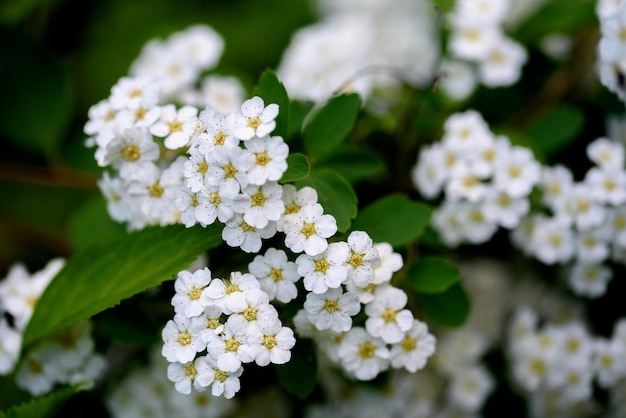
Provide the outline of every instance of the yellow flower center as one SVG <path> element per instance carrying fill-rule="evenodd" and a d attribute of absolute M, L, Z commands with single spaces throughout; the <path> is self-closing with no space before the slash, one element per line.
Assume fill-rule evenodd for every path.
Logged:
<path fill-rule="evenodd" d="M 285 214 L 290 214 L 297 213 L 300 209 L 300 208 L 295 202 L 291 202 L 293 203 L 288 204 L 285 209 Z"/>
<path fill-rule="evenodd" d="M 155 183 L 149 187 L 148 192 L 151 197 L 158 198 L 162 197 L 164 190 L 162 186 L 158 183 Z"/>
<path fill-rule="evenodd" d="M 370 358 L 374 356 L 375 354 L 376 348 L 371 342 L 367 341 L 366 342 L 362 344 L 359 348 L 359 353 L 360 357 L 365 358 Z"/>
<path fill-rule="evenodd" d="M 255 206 L 263 206 L 266 200 L 266 198 L 263 193 L 260 191 L 251 196 L 252 205 Z"/>
<path fill-rule="evenodd" d="M 264 166 L 268 164 L 271 160 L 269 156 L 266 152 L 260 152 L 262 153 L 257 153 L 255 154 L 256 160 L 256 164 L 260 166 Z"/>
<path fill-rule="evenodd" d="M 301 232 L 306 238 L 310 238 L 313 234 L 314 235 L 316 231 L 315 229 L 315 225 L 310 223 L 304 223 L 302 229 L 301 228 Z"/>
<path fill-rule="evenodd" d="M 197 370 L 194 365 L 193 363 L 185 367 L 185 375 L 189 378 L 193 380 L 197 375 Z"/>
<path fill-rule="evenodd" d="M 233 337 L 225 341 L 225 350 L 231 352 L 236 352 L 240 346 L 240 342 L 234 337 Z"/>
<path fill-rule="evenodd" d="M 215 380 L 216 380 L 223 383 L 228 377 L 229 376 L 228 373 L 221 370 L 215 370 Z"/>
<path fill-rule="evenodd" d="M 173 121 L 168 124 L 169 131 L 172 133 L 181 131 L 183 126 L 182 122 L 178 121 Z"/>
<path fill-rule="evenodd" d="M 180 332 L 178 336 L 178 340 L 177 340 L 179 344 L 185 346 L 191 344 L 192 340 L 192 338 L 188 331 L 182 331 L 184 332 Z"/>
<path fill-rule="evenodd" d="M 322 258 L 315 261 L 315 271 L 325 274 L 327 271 L 330 265 L 329 264 L 325 258 Z"/>
<path fill-rule="evenodd" d="M 189 298 L 192 300 L 199 300 L 201 296 L 202 291 L 203 290 L 193 287 L 189 293 Z"/>
<path fill-rule="evenodd" d="M 233 178 L 235 177 L 237 173 L 237 169 L 230 163 L 224 167 L 224 177 L 227 178 Z"/>
<path fill-rule="evenodd" d="M 324 309 L 329 312 L 331 313 L 335 312 L 339 310 L 339 304 L 337 300 L 326 300 L 324 305 Z"/>
<path fill-rule="evenodd" d="M 125 160 L 130 162 L 134 162 L 140 159 L 141 155 L 141 153 L 139 147 L 135 145 L 128 145 L 121 150 L 121 157 Z"/>
<path fill-rule="evenodd" d="M 248 118 L 248 126 L 253 129 L 256 129 L 261 123 L 261 121 L 259 117 Z"/>
<path fill-rule="evenodd" d="M 225 143 L 226 137 L 225 133 L 221 132 L 219 132 L 214 136 L 215 144 L 218 145 L 222 145 Z"/>
<path fill-rule="evenodd" d="M 251 307 L 247 307 L 242 313 L 242 314 L 247 321 L 253 321 L 257 319 L 257 310 Z"/>
<path fill-rule="evenodd" d="M 416 348 L 417 344 L 416 340 L 410 337 L 405 337 L 401 345 L 402 349 L 407 352 L 412 351 Z"/>
<path fill-rule="evenodd" d="M 264 346 L 269 350 L 270 350 L 277 345 L 277 342 L 275 336 L 271 336 L 265 335 L 267 336 L 264 336 L 262 344 Z"/>
<path fill-rule="evenodd" d="M 279 282 L 283 280 L 282 273 L 282 269 L 272 268 L 269 274 L 269 275 L 273 280 L 275 283 Z"/>
<path fill-rule="evenodd" d="M 351 255 L 349 259 L 348 260 L 348 264 L 350 264 L 355 269 L 359 267 L 363 264 L 363 255 L 355 252 L 351 250 Z"/>
<path fill-rule="evenodd" d="M 202 161 L 199 165 L 198 163 L 197 171 L 198 173 L 203 174 L 203 175 L 207 173 L 209 167 L 207 162 L 206 161 Z"/>
<path fill-rule="evenodd" d="M 393 310 L 389 308 L 388 308 L 383 312 L 382 317 L 382 319 L 386 322 L 388 323 L 393 322 L 395 321 L 397 313 Z"/>

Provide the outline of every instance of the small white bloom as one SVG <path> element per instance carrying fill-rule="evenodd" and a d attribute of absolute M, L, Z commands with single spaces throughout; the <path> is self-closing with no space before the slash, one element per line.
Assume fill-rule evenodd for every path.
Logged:
<path fill-rule="evenodd" d="M 360 327 L 355 327 L 348 331 L 343 337 L 340 344 L 338 352 L 342 366 L 359 380 L 371 380 L 381 372 L 387 369 L 389 365 L 389 350 L 381 339 L 373 337 Z"/>
<path fill-rule="evenodd" d="M 243 215 L 244 221 L 249 225 L 258 229 L 266 227 L 270 221 L 276 221 L 281 217 L 284 212 L 284 204 L 281 199 L 282 193 L 282 186 L 275 182 L 268 182 L 260 186 L 251 184 L 241 190 L 242 193 L 233 198 L 231 205 L 235 212 Z"/>
<path fill-rule="evenodd" d="M 163 345 L 161 353 L 165 357 L 167 361 L 172 362 L 187 363 L 192 361 L 198 352 L 204 350 L 206 346 L 197 335 L 191 332 L 190 325 L 190 319 L 181 314 L 176 314 L 173 320 L 169 320 L 166 324 L 162 332 Z"/>
<path fill-rule="evenodd" d="M 414 318 L 411 328 L 405 334 L 404 338 L 399 342 L 391 347 L 390 352 L 390 356 L 391 366 L 395 368 L 403 368 L 413 373 L 425 367 L 428 358 L 432 356 L 435 351 L 436 341 L 434 336 L 428 332 L 428 328 L 426 324 Z"/>
<path fill-rule="evenodd" d="M 248 180 L 249 184 L 261 185 L 269 181 L 278 181 L 287 169 L 287 157 L 289 153 L 289 146 L 283 141 L 282 137 L 275 136 L 273 137 L 254 138 L 245 142 L 245 148 L 242 152 L 241 159 L 241 165 L 243 170 L 247 172 Z"/>
<path fill-rule="evenodd" d="M 254 137 L 264 137 L 268 135 L 275 129 L 276 123 L 274 119 L 278 116 L 279 108 L 277 104 L 268 104 L 266 107 L 262 98 L 256 96 L 245 101 L 241 106 L 241 113 L 237 119 L 237 127 L 234 132 L 235 136 L 244 141 L 252 139 Z"/>
<path fill-rule="evenodd" d="M 328 244 L 327 239 L 335 234 L 337 230 L 336 219 L 331 215 L 323 214 L 323 207 L 318 203 L 304 205 L 297 213 L 285 215 L 283 219 L 283 230 L 285 234 L 285 245 L 291 250 L 296 253 L 300 253 L 304 251 L 307 255 L 314 256 L 319 254 L 326 250 Z"/>
<path fill-rule="evenodd" d="M 176 292 L 171 301 L 173 307 L 176 313 L 182 313 L 189 318 L 197 316 L 204 312 L 204 307 L 200 300 L 203 290 L 211 280 L 211 271 L 207 268 L 197 270 L 192 273 L 186 270 L 179 272 L 174 284 L 174 288 Z"/>
<path fill-rule="evenodd" d="M 287 327 L 283 327 L 280 321 L 268 321 L 259 323 L 259 327 L 251 330 L 248 336 L 248 341 L 252 346 L 255 362 L 260 366 L 267 366 L 270 362 L 274 364 L 285 364 L 290 360 L 291 356 L 290 349 L 294 346 L 296 342 L 293 331 Z"/>
<path fill-rule="evenodd" d="M 350 250 L 350 254 L 347 261 L 348 275 L 348 281 L 350 281 L 359 287 L 365 287 L 369 284 L 374 282 L 375 278 L 375 269 L 380 263 L 380 257 L 377 250 L 373 245 L 373 241 L 365 231 L 352 231 L 348 237 L 347 242 Z"/>
<path fill-rule="evenodd" d="M 169 104 L 161 107 L 160 117 L 150 128 L 150 132 L 155 136 L 164 138 L 164 146 L 169 149 L 175 150 L 187 146 L 191 141 L 197 122 L 198 109 L 192 106 L 184 106 L 177 110 L 173 104 Z"/>
<path fill-rule="evenodd" d="M 303 305 L 308 314 L 309 321 L 313 323 L 319 330 L 331 329 L 336 332 L 341 332 L 349 330 L 352 326 L 352 316 L 356 315 L 360 310 L 360 304 L 357 295 L 348 292 L 343 293 L 341 288 L 329 289 L 324 293 L 319 295 L 312 293 L 308 294 Z"/>
<path fill-rule="evenodd" d="M 204 391 L 211 384 L 211 369 L 204 356 L 201 356 L 192 361 L 184 363 L 179 363 L 177 362 L 169 364 L 167 370 L 167 378 L 175 384 L 175 388 L 177 392 L 190 395 L 192 386 L 198 391 Z"/>
<path fill-rule="evenodd" d="M 267 239 L 273 237 L 276 233 L 276 222 L 271 221 L 263 228 L 255 228 L 247 223 L 240 214 L 235 214 L 232 218 L 227 221 L 222 232 L 222 237 L 227 244 L 232 247 L 240 247 L 244 252 L 251 253 L 256 253 L 262 248 L 262 239 Z"/>
<path fill-rule="evenodd" d="M 297 273 L 303 277 L 303 282 L 305 289 L 314 293 L 319 294 L 325 293 L 330 288 L 338 288 L 346 281 L 348 273 L 346 263 L 350 255 L 350 250 L 348 246 L 345 242 L 330 243 L 327 250 L 316 256 L 309 256 L 303 253 L 296 259 Z"/>
<path fill-rule="evenodd" d="M 408 298 L 405 292 L 399 288 L 391 287 L 385 287 L 374 293 L 374 299 L 364 307 L 368 318 L 365 323 L 365 327 L 368 333 L 375 337 L 380 337 L 385 343 L 392 344 L 398 343 L 404 338 L 405 332 L 409 330 L 413 324 L 413 314 L 407 309 L 403 309 L 406 305 Z"/>
<path fill-rule="evenodd" d="M 275 248 L 268 248 L 264 255 L 256 255 L 254 259 L 248 266 L 249 272 L 255 276 L 259 281 L 262 289 L 268 294 L 270 300 L 275 299 L 286 304 L 297 297 L 297 288 L 295 284 L 300 278 L 297 269 L 296 263 L 289 261 L 285 252 Z"/>

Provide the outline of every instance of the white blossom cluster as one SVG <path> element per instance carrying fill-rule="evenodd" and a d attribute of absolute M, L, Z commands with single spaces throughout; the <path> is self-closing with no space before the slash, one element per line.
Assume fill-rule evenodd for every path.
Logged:
<path fill-rule="evenodd" d="M 58 384 L 90 383 L 99 377 L 105 366 L 105 359 L 95 352 L 94 342 L 91 336 L 91 323 L 87 321 L 80 322 L 40 341 L 21 359 L 22 337 L 38 300 L 50 282 L 65 264 L 65 259 L 59 258 L 49 261 L 45 267 L 31 275 L 21 263 L 13 265 L 4 279 L 0 283 L 0 348 L 0 376 L 12 373 L 17 367 L 16 382 L 18 386 L 34 395 L 39 395 L 49 392 Z"/>
<path fill-rule="evenodd" d="M 507 344 L 507 350 L 514 382 L 531 400 L 533 416 L 590 416 L 598 406 L 594 397 L 594 384 L 608 392 L 613 399 L 619 395 L 626 380 L 626 318 L 618 320 L 610 337 L 593 336 L 579 318 L 558 324 L 548 323 L 539 324 L 541 319 L 535 310 L 528 308 L 521 308 L 516 311 L 511 324 L 511 330 Z"/>
<path fill-rule="evenodd" d="M 625 145 L 605 137 L 600 137 L 589 143 L 585 152 L 592 164 L 581 181 L 574 181 L 572 172 L 564 166 L 543 167 L 539 188 L 542 192 L 542 202 L 544 206 L 529 214 L 511 234 L 512 241 L 525 253 L 548 265 L 558 264 L 565 265 L 568 285 L 575 294 L 590 298 L 596 298 L 605 294 L 608 282 L 612 277 L 612 270 L 606 263 L 611 262 L 626 264 L 626 169 L 624 165 Z M 549 213 L 542 213 L 543 208 Z"/>
<path fill-rule="evenodd" d="M 456 0 L 453 10 L 447 16 L 450 33 L 448 44 L 448 53 L 442 65 L 442 74 L 441 87 L 447 95 L 456 100 L 463 100 L 473 92 L 478 82 L 488 87 L 496 87 L 513 85 L 520 78 L 521 70 L 527 59 L 527 53 L 524 47 L 507 35 L 504 30 L 504 23 L 511 6 L 509 0 Z"/>
<path fill-rule="evenodd" d="M 541 167 L 529 149 L 511 144 L 507 137 L 494 135 L 480 114 L 474 110 L 467 110 L 450 116 L 445 122 L 443 135 L 440 141 L 422 148 L 416 164 L 412 170 L 412 181 L 422 196 L 428 199 L 438 198 L 443 193 L 443 200 L 434 212 L 431 223 L 446 245 L 453 247 L 466 242 L 477 244 L 487 242 L 500 227 L 511 229 L 517 227 L 523 218 L 530 210 L 529 196 L 533 188 L 541 180 Z"/>
<path fill-rule="evenodd" d="M 626 62 L 624 58 L 626 51 L 626 40 L 624 34 L 626 31 L 626 3 L 620 0 L 602 1 L 597 3 L 596 11 L 598 15 L 600 30 L 600 40 L 598 46 L 598 68 L 600 80 L 605 87 L 618 96 L 621 101 L 626 102 Z"/>
<path fill-rule="evenodd" d="M 367 99 L 375 88 L 388 89 L 400 80 L 415 85 L 423 84 L 431 78 L 438 55 L 436 21 L 434 17 L 435 9 L 429 0 L 410 0 L 394 1 L 388 0 L 344 1 L 340 2 L 320 0 L 315 3 L 322 17 L 318 22 L 302 28 L 295 32 L 280 61 L 277 71 L 291 98 L 319 102 L 326 100 L 338 91 L 354 91 Z"/>
<path fill-rule="evenodd" d="M 602 136 L 589 143 L 585 152 L 592 164 L 581 181 L 575 181 L 571 170 L 563 165 L 541 166 L 534 158 L 530 150 L 523 147 L 510 145 L 506 138 L 493 136 L 479 113 L 470 110 L 452 115 L 445 122 L 442 140 L 422 149 L 412 173 L 414 185 L 425 198 L 435 199 L 443 192 L 443 200 L 433 215 L 431 223 L 445 244 L 454 247 L 463 243 L 480 244 L 488 241 L 501 226 L 508 229 L 513 244 L 525 254 L 547 265 L 563 265 L 570 289 L 578 295 L 595 299 L 605 294 L 612 271 L 605 263 L 611 262 L 626 264 L 626 176 L 624 144 Z M 542 195 L 540 207 L 530 209 L 529 196 L 534 187 Z"/>

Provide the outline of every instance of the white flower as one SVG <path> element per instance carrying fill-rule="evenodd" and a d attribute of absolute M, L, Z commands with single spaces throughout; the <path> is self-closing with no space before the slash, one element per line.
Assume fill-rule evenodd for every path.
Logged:
<path fill-rule="evenodd" d="M 607 266 L 600 264 L 579 263 L 574 264 L 568 277 L 568 284 L 575 294 L 591 298 L 597 298 L 603 296 L 606 292 L 608 283 L 612 278 L 612 270 Z"/>
<path fill-rule="evenodd" d="M 239 79 L 233 76 L 225 76 L 214 74 L 210 74 L 203 78 L 201 82 L 200 92 L 202 104 L 210 107 L 223 114 L 231 114 L 239 111 L 244 100 L 245 96 L 245 90 Z"/>
<path fill-rule="evenodd" d="M 365 323 L 365 327 L 368 333 L 375 337 L 380 337 L 385 343 L 392 344 L 400 342 L 405 337 L 405 332 L 409 330 L 413 324 L 413 314 L 408 309 L 404 309 L 408 300 L 406 293 L 401 289 L 393 287 L 385 287 L 374 293 L 374 299 L 364 307 L 368 318 Z"/>
<path fill-rule="evenodd" d="M 484 208 L 484 216 L 488 222 L 496 223 L 506 228 L 511 229 L 517 226 L 522 218 L 530 211 L 530 203 L 526 197 L 514 198 L 509 195 L 506 191 L 501 191 L 491 190 L 485 199 Z"/>
<path fill-rule="evenodd" d="M 157 104 L 159 99 L 159 91 L 160 87 L 154 78 L 147 76 L 139 76 L 135 77 L 121 77 L 111 89 L 110 101 L 112 106 L 117 109 L 128 109 L 151 108 Z"/>
<path fill-rule="evenodd" d="M 587 145 L 586 152 L 589 159 L 601 168 L 611 171 L 621 170 L 624 168 L 625 156 L 625 150 L 623 144 L 605 137 L 599 137 Z"/>
<path fill-rule="evenodd" d="M 174 288 L 176 292 L 171 301 L 173 307 L 176 313 L 182 313 L 189 318 L 197 316 L 204 312 L 204 307 L 200 300 L 203 290 L 211 280 L 211 271 L 207 268 L 197 270 L 192 273 L 186 270 L 179 272 L 174 283 Z"/>
<path fill-rule="evenodd" d="M 232 201 L 239 194 L 238 186 L 231 182 L 226 182 L 219 186 L 208 185 L 202 189 L 197 196 L 197 205 L 194 210 L 195 217 L 200 224 L 204 226 L 209 225 L 214 223 L 216 219 L 223 223 L 225 223 L 232 219 L 235 214 L 232 205 Z"/>
<path fill-rule="evenodd" d="M 209 165 L 207 154 L 199 151 L 199 147 L 191 147 L 188 152 L 189 156 L 188 160 L 184 164 L 183 174 L 185 178 L 185 183 L 193 193 L 201 190 L 204 185 L 205 176 L 208 171 Z"/>
<path fill-rule="evenodd" d="M 235 214 L 232 218 L 227 221 L 222 233 L 222 237 L 227 244 L 232 247 L 240 247 L 244 252 L 251 253 L 256 253 L 262 248 L 262 239 L 267 239 L 273 237 L 276 233 L 276 222 L 270 222 L 263 228 L 255 228 L 247 223 L 240 214 Z"/>
<path fill-rule="evenodd" d="M 513 146 L 509 151 L 503 155 L 496 161 L 493 179 L 494 184 L 497 189 L 504 191 L 513 198 L 517 198 L 527 196 L 535 185 L 539 182 L 541 175 L 541 168 L 538 162 L 534 158 L 533 154 L 529 149 L 517 146 Z"/>
<path fill-rule="evenodd" d="M 348 331 L 352 326 L 352 316 L 356 315 L 360 310 L 360 304 L 357 295 L 348 292 L 343 293 L 340 287 L 336 289 L 329 289 L 323 294 L 319 294 L 309 293 L 303 305 L 308 314 L 309 321 L 313 323 L 319 330 L 331 329 L 336 332 Z"/>
<path fill-rule="evenodd" d="M 371 380 L 381 372 L 387 369 L 389 365 L 389 350 L 381 339 L 373 337 L 360 327 L 355 327 L 348 331 L 343 337 L 340 344 L 338 352 L 341 363 L 345 370 L 352 374 L 359 380 Z"/>
<path fill-rule="evenodd" d="M 205 132 L 199 135 L 196 144 L 200 151 L 205 154 L 209 153 L 215 149 L 223 147 L 230 148 L 238 148 L 240 140 L 232 134 L 236 128 L 236 115 L 232 114 L 224 115 L 214 110 L 213 108 L 207 107 L 200 113 L 200 118 L 205 128 Z"/>
<path fill-rule="evenodd" d="M 246 302 L 244 309 L 232 313 L 229 317 L 226 323 L 232 329 L 243 330 L 243 332 L 247 332 L 253 328 L 257 327 L 260 322 L 264 322 L 278 320 L 278 313 L 273 305 L 269 304 L 269 299 L 267 294 L 260 289 L 251 289 L 244 293 Z"/>
<path fill-rule="evenodd" d="M 19 387 L 28 391 L 35 396 L 50 392 L 57 381 L 56 374 L 53 365 L 54 360 L 53 355 L 54 350 L 49 346 L 44 345 L 40 348 L 33 351 L 22 361 L 15 377 L 16 382 Z"/>
<path fill-rule="evenodd" d="M 498 26 L 490 25 L 484 25 L 477 23 L 472 22 L 455 27 L 450 36 L 449 47 L 453 56 L 464 59 L 475 61 L 482 61 L 486 59 L 493 48 L 498 39 L 503 36 L 501 30 Z"/>
<path fill-rule="evenodd" d="M 626 171 L 619 169 L 610 170 L 594 167 L 587 172 L 585 177 L 584 182 L 588 187 L 590 196 L 594 201 L 607 204 L 614 206 L 619 206 L 626 203 Z"/>
<path fill-rule="evenodd" d="M 209 306 L 213 305 L 219 307 L 225 314 L 229 315 L 235 312 L 242 312 L 247 306 L 246 294 L 255 289 L 260 289 L 260 282 L 251 274 L 243 274 L 239 272 L 232 272 L 230 276 L 229 280 L 213 279 L 203 291 L 201 297 L 201 303 L 205 306 Z"/>
<path fill-rule="evenodd" d="M 285 252 L 275 248 L 268 248 L 264 255 L 256 255 L 254 259 L 248 266 L 249 272 L 255 276 L 259 281 L 262 289 L 267 293 L 270 300 L 275 299 L 286 304 L 297 297 L 297 288 L 295 284 L 300 278 L 297 269 L 296 263 L 289 261 Z"/>
<path fill-rule="evenodd" d="M 495 383 L 493 378 L 483 365 L 477 365 L 469 368 L 458 370 L 453 374 L 450 391 L 450 398 L 453 403 L 460 406 L 463 410 L 475 412 L 479 410 L 483 405 L 488 395 L 494 388 Z"/>
<path fill-rule="evenodd" d="M 350 250 L 350 254 L 347 261 L 348 275 L 348 281 L 350 281 L 359 287 L 365 287 L 369 284 L 374 282 L 375 276 L 375 269 L 380 263 L 380 257 L 375 247 L 373 247 L 373 241 L 365 231 L 352 231 L 348 237 L 347 242 Z"/>
<path fill-rule="evenodd" d="M 538 218 L 534 225 L 531 246 L 536 257 L 545 264 L 563 263 L 568 261 L 573 257 L 575 249 L 573 232 L 569 225 L 559 220 L 543 218 Z"/>
<path fill-rule="evenodd" d="M 243 218 L 246 223 L 254 228 L 261 229 L 266 227 L 270 221 L 276 221 L 281 217 L 284 212 L 284 204 L 281 199 L 282 193 L 282 186 L 275 182 L 268 182 L 260 186 L 253 185 L 251 184 L 242 189 L 242 193 L 234 197 L 231 204 L 233 210 L 237 213 L 243 214 Z"/>
<path fill-rule="evenodd" d="M 282 233 L 285 216 L 298 213 L 302 207 L 312 204 L 318 204 L 318 196 L 316 190 L 311 187 L 305 186 L 299 190 L 293 185 L 288 183 L 283 185 L 283 194 L 282 199 L 285 205 L 285 214 L 277 222 L 277 230 Z"/>
<path fill-rule="evenodd" d="M 303 277 L 303 282 L 305 289 L 314 293 L 319 294 L 325 293 L 330 288 L 337 288 L 346 281 L 348 273 L 346 263 L 350 254 L 350 250 L 348 246 L 345 242 L 330 243 L 327 250 L 316 256 L 309 256 L 303 253 L 296 259 L 297 273 Z"/>
<path fill-rule="evenodd" d="M 394 273 L 400 270 L 403 266 L 403 260 L 401 255 L 395 252 L 392 246 L 389 243 L 384 242 L 380 243 L 375 243 L 373 246 L 378 252 L 380 258 L 380 262 L 376 268 L 375 266 L 375 276 L 374 283 L 381 284 L 390 281 Z"/>
<path fill-rule="evenodd" d="M 404 338 L 399 342 L 390 348 L 390 356 L 391 366 L 395 368 L 403 368 L 413 373 L 421 369 L 425 366 L 428 359 L 435 351 L 436 341 L 434 336 L 428 332 L 428 328 L 426 324 L 414 318 L 410 329 L 405 334 Z"/>
<path fill-rule="evenodd" d="M 626 377 L 626 363 L 624 360 L 626 357 L 626 349 L 623 344 L 615 341 L 603 339 L 598 339 L 595 344 L 593 356 L 593 363 L 596 373 L 597 380 L 601 388 L 607 388 L 613 386 L 619 380 Z"/>
<path fill-rule="evenodd" d="M 242 140 L 249 140 L 255 137 L 265 137 L 275 129 L 276 123 L 274 119 L 278 116 L 279 108 L 277 104 L 268 104 L 266 107 L 262 98 L 256 96 L 245 101 L 241 106 L 241 113 L 237 118 L 237 127 L 234 132 L 235 136 Z"/>
<path fill-rule="evenodd" d="M 441 63 L 441 80 L 439 85 L 444 93 L 453 100 L 460 101 L 467 99 L 474 91 L 477 85 L 477 77 L 473 66 L 466 62 L 461 60 L 447 59 Z"/>
<path fill-rule="evenodd" d="M 430 199 L 437 197 L 443 188 L 444 184 L 448 177 L 448 170 L 445 169 L 444 152 L 443 148 L 432 144 L 431 146 L 423 147 L 420 151 L 417 162 L 411 172 L 411 178 L 419 193 L 425 198 Z"/>
<path fill-rule="evenodd" d="M 602 228 L 600 229 L 594 229 L 586 231 L 581 231 L 576 234 L 576 250 L 577 248 L 576 260 L 581 263 L 590 264 L 594 264 L 601 263 L 609 257 L 609 247 L 610 231 L 606 228 Z"/>
<path fill-rule="evenodd" d="M 453 150 L 459 154 L 464 159 L 491 146 L 493 142 L 493 135 L 489 129 L 481 114 L 474 110 L 467 110 L 467 111 L 453 114 L 447 118 L 444 124 L 444 135 L 442 139 L 442 143 L 446 149 Z"/>
<path fill-rule="evenodd" d="M 184 363 L 170 363 L 167 368 L 167 378 L 175 384 L 175 388 L 177 392 L 190 395 L 192 386 L 198 391 L 204 391 L 210 385 L 212 376 L 211 369 L 204 356 L 201 356 L 192 361 Z"/>
<path fill-rule="evenodd" d="M 480 62 L 479 72 L 482 83 L 486 86 L 494 87 L 499 86 L 508 86 L 513 84 L 520 78 L 521 72 L 521 68 L 529 58 L 525 48 L 520 44 L 506 37 L 499 37 L 492 46 L 485 60 Z"/>
<path fill-rule="evenodd" d="M 242 170 L 240 163 L 240 153 L 241 151 L 239 147 L 218 147 L 208 154 L 208 158 L 209 166 L 204 179 L 206 186 L 220 186 L 226 182 L 231 183 L 239 189 L 248 185 L 246 172 Z"/>
<path fill-rule="evenodd" d="M 465 164 L 458 164 L 451 173 L 445 188 L 446 197 L 451 200 L 456 200 L 467 199 L 468 201 L 477 203 L 482 201 L 488 193 L 490 189 L 490 185 L 486 181 L 487 177 L 486 174 L 476 171 L 476 166 L 472 166 Z"/>
<path fill-rule="evenodd" d="M 275 136 L 273 137 L 254 138 L 245 142 L 245 148 L 242 152 L 241 159 L 241 165 L 243 170 L 247 172 L 247 176 L 249 184 L 261 185 L 269 181 L 278 181 L 287 169 L 287 157 L 289 153 L 289 147 L 281 137 Z"/>
<path fill-rule="evenodd" d="M 120 177 L 126 180 L 140 180 L 143 176 L 147 167 L 153 166 L 153 162 L 158 158 L 160 153 L 158 145 L 154 141 L 148 130 L 144 128 L 131 128 L 126 130 L 120 135 L 113 138 L 106 148 L 106 157 L 104 161 L 105 165 L 112 164 L 119 172 Z"/>
<path fill-rule="evenodd" d="M 335 234 L 337 230 L 336 219 L 331 215 L 323 214 L 323 207 L 318 203 L 304 205 L 298 212 L 284 216 L 283 225 L 283 230 L 285 234 L 285 245 L 291 250 L 296 253 L 300 253 L 304 251 L 307 255 L 314 256 L 319 254 L 326 250 L 328 244 L 327 239 Z"/>
<path fill-rule="evenodd" d="M 207 355 L 207 362 L 211 368 L 212 381 L 211 388 L 211 392 L 213 396 L 223 396 L 227 399 L 233 398 L 240 388 L 240 383 L 239 378 L 243 372 L 243 366 L 233 372 L 228 372 L 219 368 L 216 361 Z"/>
<path fill-rule="evenodd" d="M 189 330 L 190 329 L 192 334 L 198 336 L 204 344 L 207 344 L 210 339 L 213 335 L 217 335 L 221 333 L 224 327 L 224 324 L 221 319 L 222 309 L 215 305 L 209 305 L 204 307 L 204 314 L 191 318 Z"/>
<path fill-rule="evenodd" d="M 258 327 L 250 331 L 248 335 L 248 343 L 252 345 L 253 355 L 256 363 L 260 366 L 267 366 L 270 362 L 274 364 L 285 364 L 290 360 L 291 356 L 290 349 L 294 346 L 296 342 L 293 331 L 287 327 L 283 327 L 279 320 L 271 321 L 260 322 Z"/>
<path fill-rule="evenodd" d="M 6 375 L 13 371 L 19 357 L 22 344 L 22 334 L 10 326 L 4 317 L 0 317 L 0 375 Z"/>
<path fill-rule="evenodd" d="M 164 146 L 169 149 L 175 150 L 187 146 L 191 141 L 197 122 L 198 109 L 192 106 L 184 106 L 177 110 L 174 104 L 168 104 L 161 108 L 160 118 L 150 127 L 150 132 L 155 136 L 164 138 Z"/>
<path fill-rule="evenodd" d="M 248 344 L 245 329 L 236 329 L 229 326 L 228 321 L 224 327 L 223 331 L 218 335 L 209 335 L 209 340 L 207 346 L 207 352 L 210 357 L 216 359 L 216 363 L 219 368 L 226 372 L 234 373 L 240 368 L 242 363 L 248 363 L 253 361 L 253 356 L 252 347 Z"/>
<path fill-rule="evenodd" d="M 205 349 L 205 345 L 197 335 L 191 332 L 190 325 L 190 319 L 181 314 L 176 314 L 173 320 L 169 320 L 162 331 L 162 338 L 164 343 L 161 352 L 168 362 L 172 362 L 187 363 L 192 361 L 195 357 L 197 353 Z"/>

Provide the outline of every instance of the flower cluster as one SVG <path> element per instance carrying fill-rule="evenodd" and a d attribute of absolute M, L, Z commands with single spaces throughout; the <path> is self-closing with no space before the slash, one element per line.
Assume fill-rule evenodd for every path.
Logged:
<path fill-rule="evenodd" d="M 449 54 L 448 61 L 444 67 L 444 81 L 441 86 L 453 97 L 463 98 L 473 91 L 475 84 L 479 82 L 488 87 L 508 86 L 515 83 L 520 77 L 521 69 L 527 60 L 527 53 L 524 47 L 505 34 L 503 30 L 503 23 L 509 11 L 509 1 L 503 0 L 456 0 L 453 11 L 447 16 L 451 31 L 449 41 Z M 445 80 L 445 73 L 450 70 L 454 73 L 460 73 L 466 75 L 450 82 Z M 477 68 L 463 70 L 463 66 L 468 63 Z"/>
<path fill-rule="evenodd" d="M 16 382 L 18 386 L 34 395 L 44 394 L 52 390 L 56 384 L 72 384 L 82 382 L 89 383 L 98 377 L 106 365 L 103 357 L 95 353 L 94 342 L 91 336 L 91 324 L 88 320 L 78 323 L 42 340 L 21 359 L 22 336 L 28 324 L 38 300 L 50 282 L 64 266 L 66 259 L 58 258 L 49 261 L 43 269 L 31 275 L 22 264 L 15 264 L 0 283 L 0 376 L 12 373 L 17 367 Z"/>
<path fill-rule="evenodd" d="M 621 101 L 626 102 L 626 91 L 624 81 L 626 74 L 626 64 L 623 57 L 626 50 L 626 41 L 623 34 L 626 30 L 626 6 L 625 2 L 611 1 L 598 2 L 597 11 L 600 24 L 601 39 L 598 45 L 599 61 L 599 70 L 600 80 L 606 88 L 617 95 Z"/>
<path fill-rule="evenodd" d="M 464 112 L 453 114 L 446 120 L 442 140 L 422 148 L 417 162 L 412 171 L 412 179 L 420 194 L 426 198 L 433 199 L 444 193 L 444 199 L 433 215 L 432 224 L 446 244 L 452 247 L 465 242 L 476 244 L 487 242 L 500 227 L 511 229 L 517 227 L 523 218 L 530 210 L 529 196 L 534 186 L 539 183 L 541 176 L 541 167 L 529 149 L 511 144 L 507 137 L 494 135 L 480 114 L 472 109 Z"/>
<path fill-rule="evenodd" d="M 322 102 L 339 90 L 356 91 L 365 98 L 369 97 L 375 88 L 388 89 L 398 83 L 396 78 L 414 85 L 421 85 L 431 77 L 438 52 L 434 46 L 437 40 L 433 7 L 427 1 L 417 0 L 390 1 L 385 0 L 339 2 L 320 0 L 315 3 L 322 16 L 320 21 L 296 31 L 283 55 L 277 71 L 292 98 Z"/>

